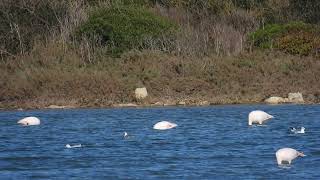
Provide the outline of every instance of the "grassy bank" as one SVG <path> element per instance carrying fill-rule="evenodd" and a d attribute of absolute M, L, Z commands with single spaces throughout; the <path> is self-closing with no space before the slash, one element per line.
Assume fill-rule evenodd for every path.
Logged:
<path fill-rule="evenodd" d="M 226 57 L 213 56 L 201 58 L 194 58 L 170 55 L 161 52 L 147 51 L 131 51 L 118 58 L 104 57 L 94 64 L 84 64 L 76 53 L 71 51 L 63 52 L 63 47 L 53 43 L 52 46 L 42 47 L 30 55 L 23 56 L 5 63 L 1 63 L 1 75 L 0 108 L 43 108 L 52 104 L 91 107 L 109 106 L 114 104 L 135 102 L 134 95 L 135 88 L 143 86 L 147 87 L 150 96 L 145 101 L 136 103 L 145 104 L 150 104 L 158 102 L 175 102 L 184 101 L 190 104 L 194 104 L 201 101 L 207 101 L 213 104 L 248 103 L 258 103 L 270 96 L 286 96 L 290 92 L 302 92 L 308 102 L 320 102 L 320 85 L 319 81 L 320 73 L 320 61 L 313 58 L 292 56 L 280 53 L 255 51 L 255 53 Z"/>
<path fill-rule="evenodd" d="M 302 17 L 298 17 L 300 12 L 306 12 L 298 1 L 277 4 L 272 1 L 260 1 L 256 3 L 214 0 L 206 1 L 150 1 L 146 0 L 96 1 L 70 1 L 52 2 L 48 0 L 36 1 L 5 1 L 0 3 L 0 73 L 0 108 L 42 108 L 52 105 L 83 107 L 102 107 L 125 103 L 135 103 L 147 105 L 159 102 L 165 104 L 178 104 L 182 102 L 193 105 L 206 101 L 210 104 L 259 103 L 269 96 L 286 96 L 290 92 L 301 92 L 308 103 L 320 103 L 320 63 L 319 56 L 320 34 L 316 8 Z M 148 89 L 149 97 L 143 101 L 137 103 L 134 96 L 134 89 L 144 86 Z M 318 7 L 320 3 L 312 2 L 314 7 Z"/>

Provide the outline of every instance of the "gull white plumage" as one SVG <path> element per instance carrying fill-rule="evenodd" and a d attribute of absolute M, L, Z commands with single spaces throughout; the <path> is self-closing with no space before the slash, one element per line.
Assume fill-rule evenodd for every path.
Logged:
<path fill-rule="evenodd" d="M 304 134 L 305 132 L 305 128 L 303 127 L 302 126 L 300 130 L 299 130 L 293 127 L 291 127 L 290 130 L 292 133 L 297 134 Z"/>
<path fill-rule="evenodd" d="M 79 148 L 83 146 L 81 144 L 73 145 L 68 144 L 67 143 L 66 148 Z"/>

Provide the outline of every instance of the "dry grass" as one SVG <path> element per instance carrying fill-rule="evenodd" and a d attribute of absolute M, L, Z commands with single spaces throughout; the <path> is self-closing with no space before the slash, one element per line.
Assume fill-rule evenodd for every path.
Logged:
<path fill-rule="evenodd" d="M 236 9 L 230 12 L 230 14 L 219 15 L 208 15 L 206 11 L 200 9 L 196 18 L 193 14 L 184 9 L 177 7 L 165 8 L 161 6 L 154 6 L 153 11 L 158 14 L 169 18 L 176 22 L 179 26 L 180 30 L 177 34 L 176 40 L 170 44 L 164 42 L 178 55 L 200 57 L 211 55 L 225 56 L 238 55 L 246 48 L 246 41 L 248 33 L 252 31 L 258 27 L 259 23 L 254 17 L 244 10 Z"/>
<path fill-rule="evenodd" d="M 117 103 L 135 102 L 133 95 L 134 89 L 143 85 L 147 87 L 150 97 L 145 103 L 153 103 L 159 101 L 184 101 L 190 104 L 205 100 L 213 104 L 238 103 L 253 103 L 260 102 L 268 96 L 285 96 L 290 92 L 302 92 L 306 98 L 315 102 L 319 101 L 320 89 L 319 79 L 320 75 L 320 61 L 312 58 L 302 58 L 272 52 L 266 53 L 259 52 L 226 57 L 213 56 L 197 59 L 189 57 L 170 55 L 154 51 L 133 51 L 125 54 L 120 58 L 114 59 L 102 56 L 93 64 L 84 63 L 76 50 L 63 51 L 63 43 L 53 42 L 44 46 L 38 46 L 28 55 L 24 55 L 0 64 L 1 75 L 0 84 L 0 107 L 24 107 L 39 108 L 49 106 L 50 104 L 80 106 L 107 106 Z"/>
<path fill-rule="evenodd" d="M 11 108 L 21 107 L 26 108 L 42 108 L 52 104 L 90 107 L 107 106 L 117 103 L 127 103 L 135 101 L 133 94 L 136 87 L 146 86 L 150 96 L 146 101 L 137 103 L 173 102 L 184 101 L 191 104 L 206 100 L 213 104 L 248 103 L 260 102 L 270 96 L 285 96 L 290 92 L 302 92 L 308 101 L 320 102 L 320 85 L 319 81 L 320 73 L 320 60 L 309 57 L 302 58 L 273 52 L 258 52 L 248 53 L 244 51 L 247 34 L 257 27 L 257 22 L 248 12 L 237 10 L 220 17 L 213 17 L 203 16 L 200 20 L 194 19 L 185 11 L 177 7 L 167 9 L 155 6 L 153 10 L 157 13 L 174 20 L 181 29 L 174 40 L 162 38 L 163 47 L 159 48 L 151 45 L 160 43 L 150 38 L 150 49 L 139 51 L 134 50 L 124 54 L 119 58 L 113 58 L 105 56 L 103 47 L 91 45 L 85 39 L 79 44 L 72 39 L 72 33 L 77 26 L 87 19 L 88 12 L 94 10 L 81 3 L 84 1 L 73 1 L 68 10 L 65 19 L 58 19 L 59 23 L 57 30 L 39 40 L 34 40 L 30 51 L 10 56 L 1 56 L 0 67 L 0 107 Z M 110 6 L 109 0 L 100 6 Z"/>

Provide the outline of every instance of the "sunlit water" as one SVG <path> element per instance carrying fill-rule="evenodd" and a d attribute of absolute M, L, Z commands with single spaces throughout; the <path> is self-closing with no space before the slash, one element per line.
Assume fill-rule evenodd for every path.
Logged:
<path fill-rule="evenodd" d="M 282 105 L 276 106 L 254 105 L 236 105 L 232 106 L 190 107 L 107 109 L 40 110 L 32 111 L 0 111 L 0 179 L 163 179 L 286 179 L 320 179 L 320 105 Z M 284 147 L 291 147 L 304 152 L 307 157 L 294 159 L 292 166 L 279 167 L 276 162 L 275 153 L 278 149 Z M 259 109 L 272 114 L 276 118 L 267 122 L 265 126 L 257 126 L 249 127 L 247 119 L 249 111 Z M 16 124 L 17 120 L 27 116 L 35 116 L 41 118 L 41 126 L 22 127 Z M 168 120 L 178 124 L 176 128 L 165 131 L 152 130 L 152 125 L 161 120 Z M 302 127 L 306 128 L 306 134 L 290 134 L 289 127 Z M 66 148 L 66 144 L 76 145 L 81 144 L 80 148 Z M 127 138 L 122 137 L 124 132 L 128 133 Z"/>

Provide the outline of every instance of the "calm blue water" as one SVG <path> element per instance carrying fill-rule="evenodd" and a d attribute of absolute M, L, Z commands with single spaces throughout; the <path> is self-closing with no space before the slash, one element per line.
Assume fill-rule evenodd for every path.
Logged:
<path fill-rule="evenodd" d="M 233 106 L 151 108 L 103 109 L 44 110 L 30 111 L 0 111 L 0 179 L 116 179 L 238 179 L 320 179 L 320 105 L 281 105 L 277 106 L 255 105 L 231 105 Z M 290 167 L 277 167 L 275 156 L 276 150 L 283 147 L 291 147 L 302 151 L 308 156 L 295 159 Z M 248 127 L 247 116 L 250 111 L 257 109 L 263 110 L 275 116 L 275 119 L 268 121 L 266 126 L 260 126 Z M 42 121 L 40 126 L 25 127 L 17 126 L 16 121 L 26 116 L 38 116 Z M 178 124 L 177 128 L 166 131 L 157 131 L 152 129 L 153 124 L 161 120 L 169 120 Z M 294 135 L 289 133 L 288 129 L 290 126 L 299 127 L 306 126 L 306 134 Z M 82 148 L 65 149 L 65 144 L 83 144 Z M 130 137 L 126 139 L 122 137 L 124 131 L 128 132 Z"/>

